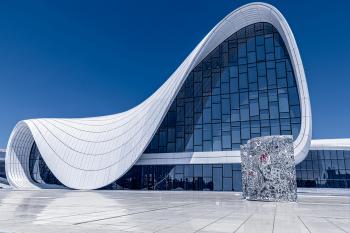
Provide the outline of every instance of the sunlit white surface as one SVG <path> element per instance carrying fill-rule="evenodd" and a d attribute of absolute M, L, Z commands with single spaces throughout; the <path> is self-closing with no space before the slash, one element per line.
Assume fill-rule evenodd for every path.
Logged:
<path fill-rule="evenodd" d="M 183 192 L 125 191 L 78 191 L 56 190 L 26 191 L 0 191 L 0 232 L 33 233 L 49 232 L 54 233 L 71 232 L 69 233 L 84 232 L 170 232 L 174 233 L 201 232 L 215 233 L 234 232 L 282 233 L 319 232 L 350 232 L 350 192 L 327 189 L 327 191 L 310 192 L 306 190 L 301 190 L 297 203 L 285 203 L 246 201 L 240 198 L 240 193 L 224 192 L 195 192 L 187 191 Z"/>
<path fill-rule="evenodd" d="M 343 138 L 339 139 L 315 139 L 311 141 L 310 150 L 350 150 L 350 138 Z"/>

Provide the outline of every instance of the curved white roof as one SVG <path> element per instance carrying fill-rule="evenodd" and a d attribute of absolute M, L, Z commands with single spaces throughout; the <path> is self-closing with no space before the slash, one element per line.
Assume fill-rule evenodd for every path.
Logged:
<path fill-rule="evenodd" d="M 350 138 L 344 138 L 340 139 L 315 139 L 311 141 L 310 150 L 350 150 Z"/>
<path fill-rule="evenodd" d="M 271 5 L 263 3 L 253 3 L 241 7 L 232 12 L 216 25 L 194 49 L 179 67 L 161 87 L 151 96 L 139 105 L 125 112 L 113 115 L 92 118 L 66 119 L 55 118 L 51 119 L 42 118 L 22 121 L 17 124 L 10 137 L 7 148 L 6 165 L 6 171 L 9 182 L 13 187 L 22 188 L 33 188 L 38 186 L 30 178 L 28 166 L 28 158 L 33 142 L 35 141 L 45 162 L 59 181 L 70 188 L 83 189 L 96 189 L 109 184 L 122 176 L 135 164 L 146 148 L 161 123 L 169 108 L 188 75 L 196 65 L 204 59 L 210 52 L 227 38 L 240 29 L 254 23 L 261 22 L 268 22 L 276 28 L 285 42 L 293 66 L 299 93 L 301 112 L 301 127 L 299 135 L 294 142 L 295 158 L 297 163 L 303 160 L 307 154 L 311 138 L 311 113 L 309 97 L 304 71 L 298 48 L 292 32 L 288 24 L 280 12 Z"/>

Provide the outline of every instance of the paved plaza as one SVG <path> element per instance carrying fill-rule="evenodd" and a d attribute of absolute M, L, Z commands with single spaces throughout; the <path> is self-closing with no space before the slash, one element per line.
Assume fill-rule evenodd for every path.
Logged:
<path fill-rule="evenodd" d="M 307 190 L 299 190 L 299 196 L 298 203 L 282 203 L 246 201 L 240 198 L 240 193 L 224 192 L 193 192 L 120 191 L 80 191 L 58 190 L 22 191 L 0 190 L 0 232 L 51 232 L 67 233 L 72 232 L 177 232 L 260 232 L 289 232 L 293 233 L 304 232 L 350 232 L 350 193 L 345 190 L 339 192 Z"/>

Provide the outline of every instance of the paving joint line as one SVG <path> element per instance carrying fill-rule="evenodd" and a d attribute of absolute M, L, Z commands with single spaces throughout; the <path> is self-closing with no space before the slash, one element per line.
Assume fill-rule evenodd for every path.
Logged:
<path fill-rule="evenodd" d="M 311 233 L 311 231 L 304 222 L 299 215 L 298 217 L 297 215 L 298 218 L 302 223 L 308 231 L 309 232 Z"/>
<path fill-rule="evenodd" d="M 97 219 L 86 221 L 74 223 L 71 225 L 79 225 L 87 223 L 95 222 L 105 220 L 116 218 L 128 216 L 140 214 L 144 213 L 157 211 L 161 210 L 174 208 L 189 205 L 193 205 L 196 203 L 188 203 L 186 204 L 178 205 L 174 206 L 166 207 L 151 209 L 143 211 L 127 214 L 120 215 L 109 217 Z"/>
<path fill-rule="evenodd" d="M 345 230 L 341 227 L 336 224 L 332 221 L 328 219 L 325 217 L 324 218 L 324 219 L 333 225 L 337 228 L 346 233 L 350 233 L 349 232 Z"/>
<path fill-rule="evenodd" d="M 251 217 L 255 214 L 252 214 L 244 220 L 238 227 L 238 228 L 233 231 L 233 233 L 237 232 Z"/>
<path fill-rule="evenodd" d="M 219 218 L 210 223 L 199 229 L 195 231 L 194 232 L 194 233 L 198 232 L 211 225 L 221 220 L 235 212 L 236 211 L 234 211 L 230 212 L 230 213 Z"/>

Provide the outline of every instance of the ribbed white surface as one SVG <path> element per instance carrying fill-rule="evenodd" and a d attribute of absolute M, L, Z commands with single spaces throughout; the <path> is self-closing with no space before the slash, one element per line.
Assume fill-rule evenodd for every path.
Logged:
<path fill-rule="evenodd" d="M 350 150 L 350 138 L 343 138 L 341 139 L 316 139 L 311 141 L 310 151 L 311 150 Z"/>
<path fill-rule="evenodd" d="M 114 115 L 90 118 L 70 119 L 37 119 L 21 121 L 17 124 L 12 133 L 8 143 L 6 161 L 6 170 L 9 183 L 15 188 L 33 188 L 37 186 L 30 178 L 28 170 L 28 157 L 33 141 L 35 141 L 46 163 L 56 177 L 66 186 L 77 189 L 94 189 L 102 187 L 114 181 L 123 175 L 140 157 L 154 135 L 186 78 L 193 68 L 217 46 L 232 34 L 244 27 L 257 22 L 267 22 L 272 24 L 280 33 L 287 47 L 295 73 L 299 93 L 302 119 L 300 134 L 295 142 L 296 163 L 302 161 L 308 152 L 311 136 L 311 114 L 309 96 L 304 71 L 298 49 L 293 35 L 286 21 L 278 10 L 270 5 L 261 3 L 252 3 L 239 8 L 231 13 L 215 26 L 190 54 L 180 66 L 158 90 L 141 104 L 128 111 Z"/>

